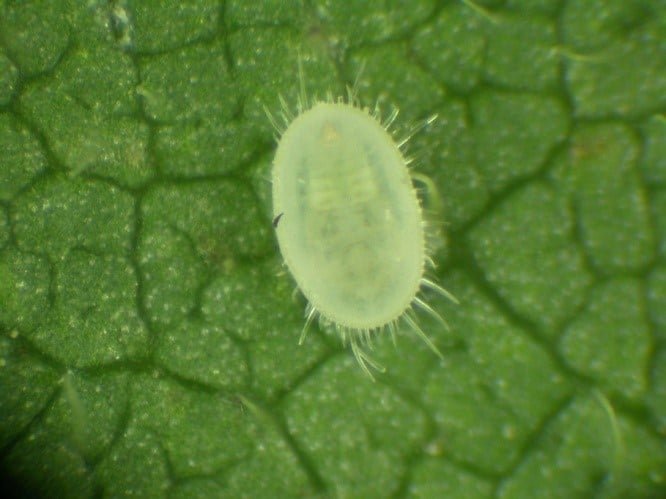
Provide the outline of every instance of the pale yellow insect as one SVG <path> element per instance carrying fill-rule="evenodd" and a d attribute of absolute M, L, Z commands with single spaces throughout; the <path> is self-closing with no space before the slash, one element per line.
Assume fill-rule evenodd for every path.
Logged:
<path fill-rule="evenodd" d="M 274 224 L 281 253 L 298 287 L 308 301 L 305 324 L 299 343 L 303 342 L 309 325 L 316 317 L 335 327 L 365 372 L 371 376 L 368 366 L 381 371 L 382 367 L 370 358 L 361 345 L 369 343 L 373 334 L 387 330 L 394 336 L 401 322 L 413 329 L 433 351 L 441 356 L 439 350 L 417 324 L 412 308 L 417 307 L 445 324 L 443 320 L 419 295 L 421 288 L 427 287 L 455 301 L 449 293 L 425 276 L 426 265 L 429 261 L 422 210 L 404 156 L 387 129 L 396 116 L 395 112 L 384 125 L 366 110 L 355 105 L 351 90 L 348 102 L 336 101 L 318 102 L 309 106 L 302 90 L 298 116 L 292 118 L 286 110 L 283 114 L 286 127 L 281 133 L 273 164 L 272 185 Z"/>

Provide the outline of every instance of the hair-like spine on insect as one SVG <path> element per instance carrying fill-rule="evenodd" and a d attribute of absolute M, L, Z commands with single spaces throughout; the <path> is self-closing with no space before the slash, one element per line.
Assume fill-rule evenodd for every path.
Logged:
<path fill-rule="evenodd" d="M 432 123 L 437 118 L 435 114 L 415 126 L 400 140 L 395 143 L 405 161 L 405 165 L 408 169 L 419 208 L 422 228 L 424 255 L 420 275 L 420 281 L 409 306 L 394 319 L 384 324 L 369 328 L 357 328 L 338 323 L 321 313 L 309 300 L 305 310 L 305 322 L 299 340 L 299 345 L 303 344 L 310 327 L 315 320 L 323 327 L 332 326 L 341 338 L 343 345 L 349 345 L 356 360 L 366 374 L 374 379 L 370 368 L 382 372 L 386 370 L 367 353 L 367 349 L 373 350 L 372 338 L 376 335 L 388 332 L 395 344 L 396 334 L 403 325 L 416 333 L 421 339 L 437 356 L 442 357 L 440 350 L 418 324 L 416 311 L 420 311 L 430 316 L 448 330 L 450 325 L 425 301 L 424 291 L 432 291 L 457 304 L 457 299 L 437 283 L 434 277 L 428 277 L 434 273 L 435 267 L 432 257 L 434 250 L 433 241 L 437 239 L 433 221 L 426 216 L 422 200 L 413 181 L 422 182 L 428 195 L 437 198 L 436 188 L 428 177 L 413 172 L 410 164 L 413 159 L 407 159 L 404 152 L 407 143 L 413 136 Z M 298 58 L 299 90 L 295 116 L 283 96 L 279 96 L 281 109 L 277 119 L 264 105 L 265 112 L 279 139 L 294 119 L 321 101 L 309 99 L 306 92 L 301 57 Z M 348 86 L 346 98 L 340 97 L 336 98 L 329 92 L 323 102 L 331 104 L 337 103 L 350 105 L 365 112 L 383 127 L 389 135 L 393 136 L 392 127 L 398 116 L 398 109 L 394 108 L 386 119 L 382 119 L 378 102 L 373 109 L 362 106 L 356 94 L 357 85 L 362 72 L 362 68 L 352 86 Z M 274 219 L 274 227 L 279 222 L 282 212 Z"/>

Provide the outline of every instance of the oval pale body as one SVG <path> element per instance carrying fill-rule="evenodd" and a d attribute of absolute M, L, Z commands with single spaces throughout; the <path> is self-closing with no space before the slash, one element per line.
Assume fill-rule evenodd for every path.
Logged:
<path fill-rule="evenodd" d="M 421 209 L 404 158 L 392 137 L 377 120 L 363 110 L 348 104 L 336 103 L 319 103 L 295 118 L 284 132 L 278 145 L 273 167 L 273 211 L 279 222 L 276 231 L 281 253 L 299 288 L 317 312 L 343 328 L 365 330 L 380 328 L 395 321 L 409 308 L 419 289 L 423 275 L 426 253 Z"/>

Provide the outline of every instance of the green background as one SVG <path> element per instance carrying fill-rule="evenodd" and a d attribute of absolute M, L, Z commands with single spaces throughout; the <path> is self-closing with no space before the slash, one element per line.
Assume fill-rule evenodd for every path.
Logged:
<path fill-rule="evenodd" d="M 662 0 L 388 0 L 0 1 L 0 465 L 4 479 L 28 493 L 52 497 L 361 497 L 642 498 L 666 496 L 666 3 Z M 441 361 L 412 334 L 377 338 L 372 356 L 388 368 L 373 384 L 335 335 L 315 327 L 302 347 L 297 346 L 305 303 L 283 270 L 271 223 L 269 168 L 276 142 L 262 106 L 279 115 L 281 94 L 292 108 L 297 101 L 299 56 L 309 96 L 341 95 L 358 76 L 358 97 L 365 106 L 378 104 L 384 116 L 398 106 L 397 137 L 436 112 L 440 118 L 409 141 L 415 170 L 434 179 L 444 204 L 442 236 L 434 249 L 437 280 L 461 299 L 458 307 L 428 293 L 426 298 L 452 325 L 448 333 L 424 316 L 420 323 L 444 353 Z"/>

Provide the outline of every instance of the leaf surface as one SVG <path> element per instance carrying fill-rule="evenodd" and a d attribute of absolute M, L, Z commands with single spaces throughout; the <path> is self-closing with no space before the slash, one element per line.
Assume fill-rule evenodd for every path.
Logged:
<path fill-rule="evenodd" d="M 62 497 L 502 497 L 664 497 L 666 491 L 666 3 L 646 0 L 308 1 L 165 1 L 61 2 L 0 0 L 0 465 L 3 479 L 21 496 Z M 282 99 L 295 111 L 299 93 L 299 59 L 310 99 L 342 95 L 353 85 L 361 102 L 388 115 L 395 106 L 401 110 L 393 130 L 399 139 L 435 113 L 439 117 L 407 143 L 415 170 L 431 177 L 442 205 L 442 235 L 434 246 L 435 278 L 461 301 L 455 306 L 427 293 L 426 300 L 451 323 L 449 332 L 424 315 L 419 322 L 444 354 L 440 361 L 412 334 L 376 338 L 372 357 L 389 368 L 372 383 L 335 335 L 315 325 L 303 346 L 298 346 L 305 304 L 283 270 L 271 223 L 270 170 L 275 135 L 264 109 L 279 117 Z"/>

